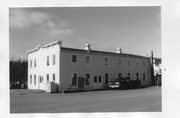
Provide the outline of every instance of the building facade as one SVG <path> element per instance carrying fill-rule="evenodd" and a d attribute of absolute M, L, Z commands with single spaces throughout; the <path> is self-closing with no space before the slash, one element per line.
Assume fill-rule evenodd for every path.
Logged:
<path fill-rule="evenodd" d="M 49 82 L 53 82 L 57 84 L 59 90 L 70 90 L 74 91 L 82 89 L 87 90 L 102 89 L 106 87 L 109 82 L 114 80 L 120 77 L 130 77 L 130 79 L 134 80 L 138 79 L 141 80 L 141 86 L 151 85 L 152 78 L 151 72 L 152 68 L 151 67 L 150 57 L 147 57 L 129 54 L 125 54 L 120 51 L 122 50 L 118 48 L 117 52 L 108 52 L 92 50 L 89 44 L 85 44 L 85 49 L 77 49 L 62 47 L 60 41 L 58 41 L 45 45 L 39 45 L 34 49 L 27 52 L 28 54 L 28 89 L 38 89 L 45 90 Z M 84 79 L 80 83 L 80 77 Z"/>

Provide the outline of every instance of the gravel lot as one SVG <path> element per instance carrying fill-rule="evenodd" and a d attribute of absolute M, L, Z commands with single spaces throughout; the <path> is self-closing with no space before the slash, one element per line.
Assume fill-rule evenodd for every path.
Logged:
<path fill-rule="evenodd" d="M 83 92 L 70 93 L 60 94 L 62 93 L 50 94 L 40 91 L 18 90 L 11 90 L 10 93 L 10 112 L 13 113 L 63 113 L 80 112 L 78 113 L 85 112 L 161 112 L 161 87 L 150 87 L 146 88 L 137 89 L 129 90 L 107 90 Z"/>

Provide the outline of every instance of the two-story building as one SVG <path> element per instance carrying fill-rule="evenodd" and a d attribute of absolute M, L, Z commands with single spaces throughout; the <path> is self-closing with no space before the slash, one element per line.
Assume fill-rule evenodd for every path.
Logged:
<path fill-rule="evenodd" d="M 120 48 L 117 49 L 117 52 L 109 52 L 93 50 L 91 49 L 90 44 L 86 44 L 84 49 L 78 49 L 63 47 L 61 45 L 61 41 L 57 41 L 46 45 L 38 45 L 34 50 L 27 51 L 28 55 L 28 89 L 38 89 L 45 90 L 48 82 L 55 82 L 58 86 L 59 90 L 72 90 L 72 91 L 80 89 L 79 77 L 84 77 L 83 88 L 85 90 L 103 89 L 110 81 L 114 80 L 119 77 L 130 77 L 130 79 L 137 79 L 141 80 L 141 85 L 151 85 L 151 66 L 150 57 L 147 57 L 129 54 L 122 53 Z"/>

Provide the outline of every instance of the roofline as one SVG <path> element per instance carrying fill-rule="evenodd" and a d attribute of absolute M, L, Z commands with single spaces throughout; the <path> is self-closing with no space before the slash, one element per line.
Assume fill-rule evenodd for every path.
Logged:
<path fill-rule="evenodd" d="M 111 54 L 116 55 L 121 55 L 130 56 L 144 58 L 148 59 L 151 57 L 147 57 L 138 55 L 129 54 L 123 53 L 118 54 L 120 53 L 112 52 L 100 51 L 94 50 L 90 50 L 88 53 L 92 52 L 99 53 Z M 87 50 L 80 49 L 70 48 L 65 47 L 61 47 L 62 50 L 71 50 L 78 51 L 87 52 Z"/>
<path fill-rule="evenodd" d="M 28 53 L 35 52 L 36 51 L 40 49 L 40 48 L 44 48 L 52 46 L 58 44 L 59 44 L 63 41 L 57 41 L 47 44 L 43 45 L 39 45 L 35 48 L 31 50 L 25 52 Z"/>

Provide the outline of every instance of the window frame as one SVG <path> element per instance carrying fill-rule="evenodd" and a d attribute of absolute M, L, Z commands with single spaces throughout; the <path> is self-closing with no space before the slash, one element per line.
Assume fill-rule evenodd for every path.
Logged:
<path fill-rule="evenodd" d="M 54 53 L 52 57 L 53 59 L 52 58 L 53 61 L 53 65 L 56 65 L 56 55 Z"/>
<path fill-rule="evenodd" d="M 122 66 L 122 61 L 121 57 L 118 57 L 118 66 Z"/>
<path fill-rule="evenodd" d="M 54 73 L 53 75 L 53 81 L 57 80 L 56 79 L 56 77 Z"/>
<path fill-rule="evenodd" d="M 85 85 L 88 86 L 90 85 L 90 78 L 91 76 L 89 72 L 85 73 Z M 87 78 L 87 75 L 89 75 L 89 78 Z"/>
<path fill-rule="evenodd" d="M 109 82 L 109 73 L 105 73 L 105 84 L 108 84 Z M 107 75 L 107 76 L 106 77 L 106 75 Z"/>
<path fill-rule="evenodd" d="M 71 78 L 71 82 L 72 86 L 76 87 L 78 83 L 78 74 L 79 73 L 75 72 L 73 74 L 72 72 Z M 74 74 L 76 74 L 76 79 L 75 83 L 77 84 L 73 85 L 73 80 L 74 82 L 73 77 L 74 79 Z"/>
<path fill-rule="evenodd" d="M 49 74 L 47 74 L 46 77 L 46 81 L 48 84 L 49 80 Z"/>
<path fill-rule="evenodd" d="M 72 54 L 71 57 L 71 62 L 75 64 L 76 63 L 78 63 L 78 54 Z M 73 60 L 73 56 L 76 56 L 76 61 L 74 62 Z"/>
<path fill-rule="evenodd" d="M 46 55 L 46 65 L 49 66 L 50 65 L 49 60 L 50 60 L 48 55 L 47 57 Z"/>
<path fill-rule="evenodd" d="M 36 85 L 36 74 L 34 74 L 34 85 Z"/>
<path fill-rule="evenodd" d="M 86 65 L 90 65 L 91 63 L 91 55 L 85 55 L 85 63 Z M 89 61 L 87 63 L 87 57 L 89 57 Z"/>
<path fill-rule="evenodd" d="M 104 65 L 107 66 L 109 65 L 109 57 L 108 56 L 104 56 Z M 107 58 L 107 63 L 106 61 Z"/>

